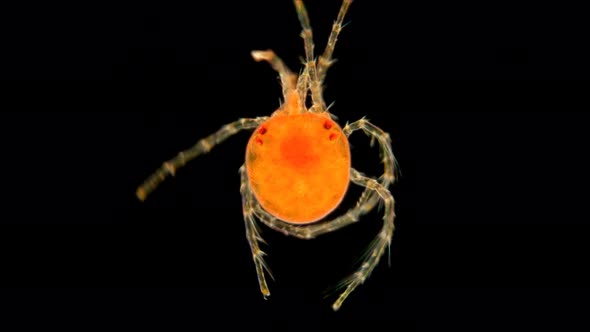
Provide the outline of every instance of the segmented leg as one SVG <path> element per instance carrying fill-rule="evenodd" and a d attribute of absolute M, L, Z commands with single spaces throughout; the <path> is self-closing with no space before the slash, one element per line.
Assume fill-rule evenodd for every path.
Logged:
<path fill-rule="evenodd" d="M 300 99 L 302 104 L 307 110 L 306 103 L 308 92 L 308 87 L 310 79 L 308 69 L 306 64 L 304 64 L 304 68 L 301 74 L 299 75 L 297 83 L 297 92 L 299 96 L 299 101 Z"/>
<path fill-rule="evenodd" d="M 216 145 L 222 142 L 229 137 L 243 129 L 252 129 L 258 127 L 262 122 L 266 121 L 269 117 L 259 117 L 257 118 L 243 118 L 223 126 L 221 129 L 209 136 L 200 140 L 192 147 L 179 153 L 176 157 L 167 161 L 141 184 L 136 191 L 136 195 L 140 201 L 144 201 L 150 193 L 154 191 L 160 183 L 170 175 L 174 176 L 176 171 L 190 161 L 200 155 L 208 152 Z"/>
<path fill-rule="evenodd" d="M 258 50 L 250 52 L 255 61 L 266 61 L 270 64 L 273 69 L 279 73 L 280 78 L 283 91 L 283 95 L 285 100 L 287 100 L 287 92 L 295 89 L 296 87 L 297 77 L 272 50 L 261 51 Z"/>
<path fill-rule="evenodd" d="M 366 280 L 377 265 L 385 250 L 390 245 L 393 234 L 395 228 L 394 223 L 395 215 L 393 195 L 382 185 L 374 179 L 367 177 L 355 170 L 351 168 L 351 181 L 358 185 L 363 186 L 372 191 L 376 192 L 379 197 L 384 203 L 384 215 L 383 219 L 384 223 L 382 228 L 378 235 L 373 241 L 359 269 L 354 273 L 343 280 L 339 285 L 345 289 L 333 304 L 332 307 L 334 311 L 338 310 L 349 295 L 361 284 Z"/>
<path fill-rule="evenodd" d="M 391 148 L 391 140 L 389 134 L 384 131 L 367 120 L 363 118 L 347 125 L 343 128 L 343 131 L 347 137 L 357 130 L 361 130 L 371 137 L 371 146 L 375 139 L 379 144 L 381 160 L 384 166 L 384 173 L 380 176 L 379 181 L 384 187 L 388 188 L 395 180 L 398 168 L 397 166 L 397 162 Z M 359 201 L 366 201 L 371 210 L 379 200 L 379 198 L 375 192 L 368 189 L 365 189 L 360 198 Z"/>
<path fill-rule="evenodd" d="M 326 75 L 327 70 L 333 62 L 332 60 L 332 56 L 338 36 L 342 28 L 342 24 L 345 16 L 352 1 L 353 0 L 344 0 L 342 4 L 338 15 L 336 20 L 333 25 L 326 47 L 323 54 L 319 58 L 317 68 L 319 81 L 322 83 Z"/>
<path fill-rule="evenodd" d="M 353 208 L 349 209 L 346 213 L 332 220 L 304 225 L 297 225 L 286 223 L 266 212 L 257 201 L 253 202 L 253 207 L 255 215 L 264 223 L 269 227 L 284 234 L 304 239 L 311 239 L 326 233 L 342 228 L 359 220 L 361 216 L 366 214 L 371 211 L 380 200 L 379 195 L 373 190 L 366 188 Z M 353 132 L 361 129 L 377 141 L 380 146 L 380 152 L 384 169 L 383 175 L 379 178 L 379 182 L 383 187 L 387 188 L 394 182 L 397 163 L 395 158 L 391 149 L 391 141 L 388 134 L 365 119 L 361 119 L 353 123 L 345 126 L 344 132 L 348 137 Z"/>
<path fill-rule="evenodd" d="M 304 44 L 306 63 L 305 65 L 307 69 L 310 79 L 310 89 L 313 105 L 311 110 L 315 112 L 323 112 L 326 110 L 325 103 L 322 96 L 322 89 L 321 82 L 319 79 L 316 67 L 316 62 L 313 55 L 314 51 L 313 37 L 312 30 L 308 14 L 302 0 L 294 0 L 295 5 L 299 20 L 302 27 L 302 32 L 301 36 L 304 40 Z"/>
<path fill-rule="evenodd" d="M 264 241 L 260 235 L 259 230 L 255 222 L 252 204 L 253 200 L 252 193 L 247 184 L 247 178 L 245 174 L 245 168 L 243 164 L 240 168 L 241 182 L 240 190 L 242 197 L 243 212 L 247 239 L 249 243 L 254 261 L 258 279 L 261 293 L 262 293 L 265 299 L 270 296 L 270 292 L 266 282 L 264 271 L 266 270 L 272 278 L 270 270 L 264 260 L 265 253 L 259 247 L 258 242 L 264 243 Z"/>

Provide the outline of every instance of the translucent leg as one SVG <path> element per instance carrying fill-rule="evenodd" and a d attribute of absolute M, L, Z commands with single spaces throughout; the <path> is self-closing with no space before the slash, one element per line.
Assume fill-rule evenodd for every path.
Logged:
<path fill-rule="evenodd" d="M 261 293 L 262 293 L 265 299 L 270 296 L 270 292 L 266 282 L 264 271 L 266 271 L 272 277 L 270 270 L 264 260 L 265 253 L 259 247 L 258 242 L 264 243 L 264 241 L 260 235 L 259 230 L 255 222 L 252 204 L 253 200 L 253 195 L 247 184 L 247 178 L 245 174 L 245 168 L 243 165 L 240 169 L 241 181 L 240 191 L 242 196 L 242 201 L 244 220 L 245 220 L 246 234 L 251 250 L 256 269 L 258 279 Z"/>
<path fill-rule="evenodd" d="M 299 96 L 299 100 L 301 100 L 301 104 L 306 108 L 307 108 L 306 103 L 308 92 L 310 79 L 308 69 L 306 64 L 304 64 L 304 68 L 301 74 L 299 75 L 297 83 L 297 92 Z"/>
<path fill-rule="evenodd" d="M 313 105 L 311 110 L 315 112 L 322 112 L 326 111 L 325 103 L 322 96 L 322 85 L 317 73 L 316 64 L 313 53 L 314 53 L 313 35 L 308 14 L 302 0 L 295 0 L 294 2 L 300 23 L 302 27 L 302 37 L 304 41 L 305 57 L 306 62 L 305 66 L 309 75 L 310 81 L 310 89 Z"/>
<path fill-rule="evenodd" d="M 262 122 L 266 121 L 269 117 L 252 118 L 244 118 L 223 126 L 221 129 L 209 136 L 200 140 L 192 147 L 179 153 L 176 157 L 167 161 L 143 182 L 136 190 L 136 195 L 140 201 L 144 201 L 150 193 L 154 191 L 162 181 L 170 175 L 174 176 L 177 170 L 193 159 L 200 155 L 208 152 L 216 145 L 222 142 L 229 137 L 243 129 L 252 129 L 258 127 Z"/>
<path fill-rule="evenodd" d="M 251 54 L 255 61 L 267 61 L 271 66 L 274 70 L 278 72 L 280 76 L 284 99 L 287 100 L 288 96 L 287 95 L 289 91 L 295 90 L 296 86 L 297 77 L 272 50 L 260 51 L 261 50 L 256 50 L 251 52 Z"/>
<path fill-rule="evenodd" d="M 371 137 L 371 144 L 375 141 L 377 141 L 379 145 L 381 160 L 384 166 L 384 173 L 380 176 L 379 181 L 383 186 L 387 188 L 395 181 L 398 170 L 398 165 L 392 150 L 390 136 L 380 128 L 374 125 L 367 120 L 363 118 L 345 126 L 343 130 L 346 136 L 350 136 L 354 131 L 361 130 Z M 375 192 L 365 188 L 365 190 L 358 201 L 367 201 L 371 209 L 372 209 L 379 200 L 379 198 Z"/>
<path fill-rule="evenodd" d="M 376 192 L 384 204 L 383 227 L 376 238 L 372 242 L 359 269 L 353 274 L 341 281 L 340 286 L 345 289 L 333 304 L 332 307 L 334 311 L 338 310 L 349 295 L 361 284 L 366 280 L 377 265 L 385 250 L 390 245 L 393 234 L 395 228 L 394 223 L 395 216 L 394 207 L 394 200 L 392 195 L 385 187 L 375 180 L 365 176 L 351 168 L 351 181 L 358 185 L 363 186 L 372 191 Z"/>
<path fill-rule="evenodd" d="M 344 0 L 342 4 L 337 18 L 332 27 L 331 33 L 328 40 L 326 47 L 323 54 L 319 58 L 317 68 L 319 81 L 322 83 L 326 75 L 327 70 L 333 62 L 332 60 L 332 56 L 338 36 L 342 28 L 342 24 L 346 13 L 349 7 L 353 0 Z"/>

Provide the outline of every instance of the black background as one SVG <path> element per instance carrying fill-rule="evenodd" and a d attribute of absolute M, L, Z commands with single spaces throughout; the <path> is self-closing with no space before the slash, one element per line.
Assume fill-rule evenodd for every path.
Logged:
<path fill-rule="evenodd" d="M 336 50 L 337 62 L 327 76 L 325 96 L 342 125 L 364 116 L 391 134 L 402 176 L 392 190 L 397 202 L 397 227 L 391 250 L 391 268 L 385 257 L 365 284 L 355 291 L 337 314 L 329 310 L 334 296 L 323 298 L 322 293 L 354 270 L 354 263 L 380 227 L 380 214 L 371 213 L 360 223 L 312 241 L 292 239 L 262 227 L 269 262 L 276 280 L 270 283 L 272 296 L 265 302 L 260 295 L 242 220 L 238 170 L 243 161 L 248 133 L 240 133 L 185 168 L 141 204 L 133 195 L 138 184 L 166 159 L 236 118 L 268 115 L 279 106 L 280 86 L 270 66 L 250 60 L 250 50 L 272 48 L 295 70 L 303 51 L 298 22 L 291 1 L 184 4 L 144 3 L 120 5 L 30 4 L 4 10 L 1 76 L 5 79 L 2 117 L 3 197 L 0 235 L 2 326 L 14 322 L 23 330 L 35 325 L 83 330 L 98 329 L 216 330 L 233 328 L 306 329 L 380 329 L 396 331 L 463 330 L 467 331 L 534 330 L 584 331 L 588 329 L 588 220 L 586 208 L 587 85 L 588 71 L 585 22 L 580 8 L 536 4 L 435 2 L 391 3 L 357 0 L 353 4 Z M 307 1 L 318 50 L 322 50 L 340 1 Z M 380 175 L 378 152 L 361 133 L 350 138 L 354 167 L 369 174 Z M 353 204 L 359 191 L 353 187 L 343 206 Z"/>

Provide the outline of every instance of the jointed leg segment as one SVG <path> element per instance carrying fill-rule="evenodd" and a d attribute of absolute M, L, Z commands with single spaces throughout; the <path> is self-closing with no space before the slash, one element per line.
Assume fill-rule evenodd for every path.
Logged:
<path fill-rule="evenodd" d="M 272 50 L 261 51 L 258 50 L 250 52 L 255 61 L 267 61 L 271 66 L 274 70 L 278 72 L 280 77 L 283 95 L 283 96 L 286 101 L 288 91 L 293 90 L 296 88 L 297 77 Z"/>
<path fill-rule="evenodd" d="M 391 140 L 388 134 L 378 127 L 363 118 L 350 124 L 347 124 L 343 129 L 346 136 L 350 136 L 354 132 L 358 130 L 363 130 L 370 138 L 372 143 L 375 139 L 379 144 L 381 160 L 384 166 L 384 173 L 380 176 L 379 180 L 382 185 L 387 188 L 394 182 L 397 174 L 397 162 L 391 148 Z M 359 203 L 365 201 L 370 211 L 379 200 L 375 192 L 366 189 L 361 196 Z"/>
<path fill-rule="evenodd" d="M 337 18 L 332 27 L 331 33 L 328 40 L 326 47 L 323 54 L 319 58 L 317 68 L 319 81 L 323 82 L 327 72 L 327 70 L 333 62 L 332 57 L 337 39 L 338 36 L 342 28 L 342 24 L 346 13 L 349 7 L 353 0 L 344 0 L 339 11 Z"/>
<path fill-rule="evenodd" d="M 306 64 L 304 64 L 304 68 L 302 72 L 299 76 L 297 82 L 297 92 L 302 105 L 305 105 L 306 103 L 308 92 L 308 88 L 310 80 L 308 69 Z"/>
<path fill-rule="evenodd" d="M 335 311 L 339 309 L 343 302 L 354 289 L 364 282 L 377 265 L 385 250 L 390 245 L 393 234 L 395 228 L 394 223 L 395 216 L 394 207 L 394 200 L 392 194 L 382 185 L 374 179 L 364 176 L 356 170 L 351 169 L 351 181 L 356 184 L 364 187 L 376 193 L 383 202 L 384 206 L 383 226 L 377 237 L 373 241 L 361 266 L 357 271 L 341 282 L 341 286 L 346 288 L 336 301 L 333 303 L 332 307 Z"/>
<path fill-rule="evenodd" d="M 305 57 L 306 59 L 305 68 L 309 75 L 310 79 L 310 89 L 313 105 L 311 110 L 317 112 L 322 112 L 326 110 L 326 106 L 322 96 L 322 86 L 318 74 L 316 66 L 316 62 L 313 54 L 314 52 L 313 34 L 308 14 L 302 0 L 294 0 L 296 9 L 300 23 L 302 27 L 302 33 L 301 35 L 304 41 Z"/>
<path fill-rule="evenodd" d="M 258 279 L 261 292 L 265 299 L 271 294 L 267 285 L 264 270 L 272 277 L 270 270 L 264 260 L 265 253 L 261 250 L 258 244 L 260 242 L 264 243 L 264 241 L 260 235 L 259 230 L 256 224 L 253 211 L 252 204 L 254 200 L 253 195 L 248 186 L 248 180 L 245 173 L 245 168 L 244 164 L 240 169 L 241 181 L 240 191 L 242 196 L 242 203 L 247 239 L 249 243 L 254 261 Z"/>
<path fill-rule="evenodd" d="M 221 129 L 207 137 L 200 140 L 192 147 L 179 153 L 176 157 L 167 161 L 141 184 L 136 191 L 136 195 L 142 202 L 146 199 L 148 195 L 156 189 L 158 185 L 170 175 L 174 176 L 177 170 L 193 159 L 200 155 L 208 152 L 216 145 L 222 142 L 229 137 L 243 129 L 252 129 L 258 127 L 262 122 L 266 121 L 269 117 L 259 117 L 257 118 L 243 118 L 223 126 Z"/>

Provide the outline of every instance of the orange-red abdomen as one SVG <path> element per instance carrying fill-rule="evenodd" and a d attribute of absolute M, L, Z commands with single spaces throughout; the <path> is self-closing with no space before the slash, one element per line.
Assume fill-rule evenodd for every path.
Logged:
<path fill-rule="evenodd" d="M 336 208 L 344 196 L 348 187 L 350 167 L 350 152 L 347 138 L 340 127 L 325 114 L 302 113 L 300 114 L 276 114 L 260 126 L 254 133 L 249 141 L 246 153 L 246 165 L 249 183 L 255 196 L 265 210 L 283 221 L 302 224 L 318 221 Z"/>

